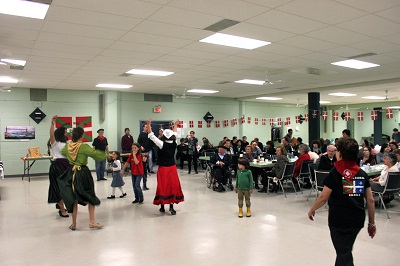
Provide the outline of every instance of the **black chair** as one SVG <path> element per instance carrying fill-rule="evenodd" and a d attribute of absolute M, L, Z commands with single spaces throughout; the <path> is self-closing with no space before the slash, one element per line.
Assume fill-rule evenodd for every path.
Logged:
<path fill-rule="evenodd" d="M 316 163 L 311 163 L 307 166 L 309 166 L 309 173 L 310 181 L 312 186 L 308 197 L 307 198 L 307 202 L 309 198 L 310 197 L 312 192 L 315 191 L 318 193 L 317 190 L 316 185 L 316 178 L 315 171 L 317 170 L 318 166 L 318 164 Z"/>
<path fill-rule="evenodd" d="M 319 193 L 320 192 L 322 191 L 324 186 L 323 183 L 323 182 L 328 175 L 330 173 L 326 171 L 315 171 L 316 183 L 316 198 L 318 197 Z"/>
<path fill-rule="evenodd" d="M 297 196 L 297 192 L 293 182 L 292 179 L 294 171 L 295 165 L 294 163 L 286 163 L 283 175 L 282 176 L 278 181 L 281 188 L 285 195 L 285 197 L 287 197 L 286 192 L 284 189 L 284 183 L 286 184 L 289 182 L 291 182 L 294 190 Z M 268 191 L 269 189 L 269 181 L 268 183 Z"/>
<path fill-rule="evenodd" d="M 379 196 L 380 206 L 384 205 L 383 206 L 386 212 L 388 219 L 390 219 L 386 206 L 383 200 L 383 195 L 386 194 L 392 194 L 399 193 L 400 191 L 400 172 L 389 172 L 387 177 L 387 181 L 383 191 L 376 191 L 372 190 L 373 193 L 378 195 Z"/>
<path fill-rule="evenodd" d="M 310 177 L 309 164 L 313 163 L 313 160 L 305 160 L 307 161 L 303 161 L 300 170 L 299 176 L 298 178 L 303 182 L 301 183 L 305 183 L 305 179 L 310 179 Z"/>

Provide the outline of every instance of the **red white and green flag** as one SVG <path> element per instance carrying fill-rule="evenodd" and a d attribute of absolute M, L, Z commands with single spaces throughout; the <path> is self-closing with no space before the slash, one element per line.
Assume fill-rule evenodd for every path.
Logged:
<path fill-rule="evenodd" d="M 68 140 L 72 140 L 72 129 L 78 127 L 80 127 L 84 129 L 83 140 L 83 142 L 92 142 L 92 117 L 90 116 L 76 116 L 74 117 L 57 117 L 56 122 L 56 126 L 57 128 L 63 126 L 68 129 L 67 130 L 68 136 Z"/>

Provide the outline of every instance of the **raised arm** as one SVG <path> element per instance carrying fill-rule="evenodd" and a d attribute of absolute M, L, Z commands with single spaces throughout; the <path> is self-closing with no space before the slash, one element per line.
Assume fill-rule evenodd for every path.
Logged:
<path fill-rule="evenodd" d="M 53 116 L 50 127 L 50 143 L 51 145 L 55 143 L 56 139 L 55 141 L 54 131 L 54 128 L 56 124 L 56 120 L 57 116 L 56 114 L 55 116 Z"/>

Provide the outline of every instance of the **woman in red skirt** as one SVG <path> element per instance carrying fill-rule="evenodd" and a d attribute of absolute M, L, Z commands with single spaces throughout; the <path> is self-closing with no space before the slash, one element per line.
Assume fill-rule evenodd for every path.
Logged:
<path fill-rule="evenodd" d="M 163 130 L 162 137 L 159 139 L 153 132 L 151 126 L 151 119 L 147 120 L 148 130 L 148 136 L 159 148 L 157 162 L 158 166 L 157 177 L 157 184 L 156 195 L 153 202 L 154 205 L 161 205 L 159 211 L 165 213 L 164 204 L 170 204 L 169 210 L 172 215 L 176 215 L 176 212 L 172 205 L 184 201 L 184 196 L 181 187 L 174 158 L 175 152 L 177 146 L 176 141 L 176 129 L 178 121 L 176 121 L 173 127 L 173 130 L 167 129 Z"/>

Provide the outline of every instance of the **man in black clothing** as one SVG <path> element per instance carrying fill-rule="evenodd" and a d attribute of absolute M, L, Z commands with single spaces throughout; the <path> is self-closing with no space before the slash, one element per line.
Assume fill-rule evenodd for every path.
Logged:
<path fill-rule="evenodd" d="M 218 153 L 213 155 L 210 159 L 210 163 L 212 164 L 213 168 L 213 173 L 218 183 L 218 192 L 222 192 L 225 191 L 224 187 L 222 186 L 226 184 L 230 174 L 229 167 L 231 164 L 231 157 L 230 155 L 226 153 L 226 148 L 223 146 L 219 146 L 218 149 Z"/>
<path fill-rule="evenodd" d="M 95 138 L 92 144 L 93 148 L 97 150 L 103 151 L 108 153 L 108 143 L 107 138 L 104 137 L 104 129 L 99 129 L 98 131 L 97 129 L 98 136 L 99 137 Z M 104 177 L 104 173 L 106 169 L 106 159 L 102 160 L 104 161 L 95 161 L 95 165 L 96 171 L 97 181 L 106 180 L 108 180 Z"/>
<path fill-rule="evenodd" d="M 288 131 L 287 135 L 284 136 L 286 137 L 284 137 L 288 143 L 291 143 L 293 132 L 293 130 L 292 129 L 288 129 Z"/>
<path fill-rule="evenodd" d="M 147 162 L 150 173 L 154 173 L 153 170 L 153 148 L 154 144 L 148 137 L 148 128 L 147 124 L 143 124 L 143 130 L 139 135 L 137 141 L 141 146 L 141 152 L 144 153 L 148 154 L 148 160 Z"/>
<path fill-rule="evenodd" d="M 318 166 L 318 170 L 321 171 L 330 171 L 334 166 L 334 164 L 337 160 L 335 155 L 336 149 L 336 147 L 332 145 L 328 145 L 327 150 L 326 154 L 325 154 L 320 157 L 320 161 Z"/>
<path fill-rule="evenodd" d="M 132 145 L 134 141 L 133 142 L 133 138 L 130 134 L 130 130 L 129 128 L 125 128 L 125 134 L 121 139 L 121 149 L 122 153 L 127 154 L 127 153 L 131 153 Z M 123 156 L 122 158 L 122 162 L 125 163 L 128 157 L 127 156 Z"/>

